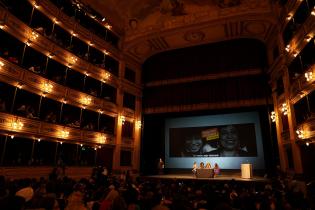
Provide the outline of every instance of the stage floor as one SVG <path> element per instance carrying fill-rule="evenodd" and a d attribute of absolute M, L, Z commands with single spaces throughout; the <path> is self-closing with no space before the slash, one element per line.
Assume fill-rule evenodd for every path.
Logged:
<path fill-rule="evenodd" d="M 200 180 L 219 181 L 232 181 L 230 180 L 249 182 L 267 182 L 270 180 L 269 179 L 262 176 L 254 176 L 250 179 L 246 179 L 241 177 L 241 172 L 225 172 L 213 178 L 196 178 L 193 174 L 189 173 L 173 174 L 165 174 L 155 175 L 143 176 L 147 178 L 160 179 L 176 179 L 195 180 Z"/>

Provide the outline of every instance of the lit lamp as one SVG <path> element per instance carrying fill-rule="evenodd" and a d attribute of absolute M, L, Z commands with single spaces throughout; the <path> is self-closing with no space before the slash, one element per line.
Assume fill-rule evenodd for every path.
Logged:
<path fill-rule="evenodd" d="M 142 124 L 140 120 L 139 120 L 137 121 L 136 122 L 136 126 L 139 130 L 142 126 Z"/>
<path fill-rule="evenodd" d="M 120 121 L 122 125 L 124 124 L 125 120 L 125 116 L 120 116 Z"/>
<path fill-rule="evenodd" d="M 305 39 L 308 43 L 313 37 L 313 35 L 307 35 L 305 38 Z"/>
<path fill-rule="evenodd" d="M 92 100 L 92 98 L 88 96 L 84 97 L 81 99 L 81 100 L 84 105 L 90 105 Z"/>
<path fill-rule="evenodd" d="M 47 82 L 44 82 L 42 86 L 44 94 L 45 93 L 51 93 L 53 88 L 53 85 Z"/>
<path fill-rule="evenodd" d="M 4 21 L 0 21 L 0 29 L 4 29 L 5 27 Z"/>
<path fill-rule="evenodd" d="M 288 14 L 286 18 L 288 21 L 291 20 L 292 16 L 292 14 Z"/>
<path fill-rule="evenodd" d="M 312 16 L 315 16 L 315 5 L 311 13 Z"/>
<path fill-rule="evenodd" d="M 104 75 L 104 80 L 109 80 L 111 75 L 109 74 L 111 73 L 106 72 Z"/>
<path fill-rule="evenodd" d="M 105 25 L 105 29 L 106 28 L 109 30 L 111 30 L 112 26 L 110 24 L 106 23 Z"/>
<path fill-rule="evenodd" d="M 285 49 L 288 53 L 290 50 L 290 45 L 287 45 L 285 48 Z"/>
<path fill-rule="evenodd" d="M 71 66 L 74 65 L 77 61 L 78 59 L 76 57 L 72 56 L 68 59 L 69 64 L 67 65 Z"/>
<path fill-rule="evenodd" d="M 69 134 L 69 131 L 63 130 L 61 130 L 60 133 L 61 138 L 68 138 Z"/>
<path fill-rule="evenodd" d="M 21 130 L 22 129 L 24 125 L 21 121 L 17 119 L 18 120 L 13 120 L 11 124 L 11 128 L 14 130 Z"/>
<path fill-rule="evenodd" d="M 0 63 L 0 68 L 4 66 L 4 64 L 1 60 Z"/>
<path fill-rule="evenodd" d="M 272 110 L 270 117 L 273 123 L 274 122 L 276 121 L 276 113 L 273 111 Z"/>
<path fill-rule="evenodd" d="M 106 134 L 103 134 L 99 135 L 99 139 L 98 137 L 99 141 L 100 144 L 105 144 L 106 143 L 106 139 L 107 139 L 105 135 Z"/>
<path fill-rule="evenodd" d="M 299 139 L 303 139 L 304 137 L 304 131 L 300 129 L 298 129 L 297 128 L 296 133 Z"/>
<path fill-rule="evenodd" d="M 313 75 L 312 71 L 308 71 L 310 72 L 306 72 L 304 75 L 306 79 L 308 82 L 312 80 L 313 79 Z"/>
<path fill-rule="evenodd" d="M 281 112 L 285 115 L 289 114 L 288 113 L 288 108 L 286 103 L 283 103 L 282 105 Z"/>
<path fill-rule="evenodd" d="M 34 31 L 32 31 L 30 38 L 30 40 L 35 41 L 38 37 L 39 35 Z"/>

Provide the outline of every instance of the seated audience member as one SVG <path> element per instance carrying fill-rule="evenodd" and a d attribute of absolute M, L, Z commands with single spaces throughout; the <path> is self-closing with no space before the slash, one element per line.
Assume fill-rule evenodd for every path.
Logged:
<path fill-rule="evenodd" d="M 220 174 L 220 169 L 217 163 L 215 163 L 214 168 L 214 174 L 215 176 Z"/>
<path fill-rule="evenodd" d="M 26 114 L 26 109 L 27 109 L 25 104 L 22 104 L 17 110 L 17 112 L 19 115 L 26 116 L 27 112 Z"/>
<path fill-rule="evenodd" d="M 205 168 L 210 169 L 211 169 L 211 165 L 210 162 L 207 162 Z"/>
<path fill-rule="evenodd" d="M 27 106 L 26 111 L 26 117 L 32 119 L 36 119 L 39 117 L 36 117 L 35 111 L 33 107 L 31 106 Z"/>
<path fill-rule="evenodd" d="M 94 124 L 91 122 L 87 123 L 83 128 L 84 129 L 90 130 L 94 130 Z"/>
<path fill-rule="evenodd" d="M 46 115 L 45 120 L 47 122 L 56 123 L 57 119 L 56 114 L 52 111 L 50 112 Z"/>
<path fill-rule="evenodd" d="M 41 71 L 40 66 L 36 65 L 30 67 L 27 69 L 35 73 L 41 73 Z"/>
<path fill-rule="evenodd" d="M 3 58 L 8 59 L 9 57 L 9 51 L 7 50 L 5 50 L 1 55 Z"/>
<path fill-rule="evenodd" d="M 6 106 L 5 99 L 4 101 L 1 97 L 0 100 L 0 110 L 1 112 L 5 112 L 6 110 Z"/>

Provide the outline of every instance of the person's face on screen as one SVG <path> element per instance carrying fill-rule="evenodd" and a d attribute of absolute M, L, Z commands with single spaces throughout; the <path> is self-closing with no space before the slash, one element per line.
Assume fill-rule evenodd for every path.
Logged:
<path fill-rule="evenodd" d="M 220 132 L 221 137 L 220 140 L 221 146 L 222 146 L 224 150 L 235 150 L 239 145 L 238 133 L 235 127 L 233 126 L 226 126 L 221 129 L 221 134 Z"/>
<path fill-rule="evenodd" d="M 187 139 L 185 142 L 185 151 L 188 152 L 196 153 L 197 152 L 201 149 L 202 145 L 202 140 L 199 138 L 192 137 L 194 138 L 190 139 Z"/>

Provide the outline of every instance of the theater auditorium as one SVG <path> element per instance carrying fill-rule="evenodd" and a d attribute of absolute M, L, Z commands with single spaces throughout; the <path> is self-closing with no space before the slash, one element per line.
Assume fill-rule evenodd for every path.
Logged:
<path fill-rule="evenodd" d="M 128 1 L 106 0 L 0 0 L 0 209 L 7 210 L 58 210 L 204 210 L 237 209 L 241 210 L 286 209 L 315 209 L 315 39 L 315 0 L 133 0 Z"/>

